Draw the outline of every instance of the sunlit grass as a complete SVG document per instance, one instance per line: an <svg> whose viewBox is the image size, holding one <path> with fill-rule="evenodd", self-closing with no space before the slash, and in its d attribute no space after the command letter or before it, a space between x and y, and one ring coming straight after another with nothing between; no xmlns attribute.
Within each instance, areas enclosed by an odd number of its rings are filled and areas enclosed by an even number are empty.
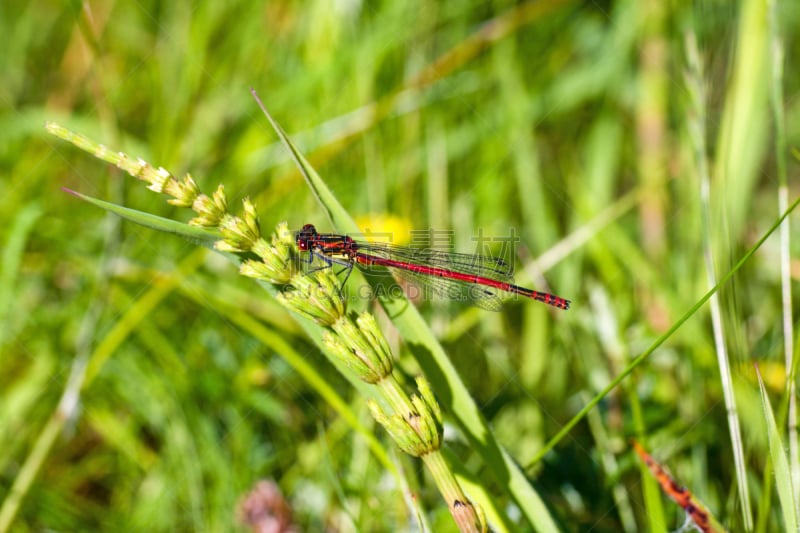
<svg viewBox="0 0 800 533"><path fill-rule="evenodd" d="M224 261L187 241L119 220L61 191L61 187L184 223L194 215L166 204L134 180L45 134L47 119L181 174L189 170L205 191L222 182L237 207L245 195L255 200L263 228L314 223L323 231L354 231L318 202L247 91L254 86L349 216L391 216L412 228L453 229L455 249L469 252L479 231L501 237L513 227L521 242L505 259L517 263L517 282L571 298L572 310L557 314L540 305L512 303L498 314L456 305L422 305L418 325L380 319L409 391L424 372L445 412L445 455L499 530L543 528L521 494L537 494L563 530L636 531L654 523L674 531L683 515L638 468L627 442L634 436L701 500L730 532L745 530L750 512L758 530L771 532L786 525L792 476L770 476L769 463L783 441L788 468L798 470L797 436L786 432L789 352L783 346L793 337L792 258L797 231L792 216L719 292L719 312L730 377L721 379L710 312L704 305L609 393L597 396L710 289L704 250L713 251L715 280L720 281L795 200L797 163L788 153L800 137L796 55L800 13L792 3L749 0L737 4L632 2L422 3L161 3L22 4L5 7L0 24L7 50L0 57L0 166L0 504L11 531L70 530L236 531L237 504L259 479L274 479L302 530L413 531L420 508L433 532L455 530L431 478L417 461L395 452L385 431L370 418L363 396L322 356L314 338L266 293ZM766 433L753 361L773 370L764 392L776 407L777 430ZM510 454L493 464L481 444L487 430ZM737 406L742 442L731 437L724 395ZM692 72L685 43L691 30L702 68ZM709 206L701 205L702 160L708 163ZM505 477L511 464L529 465L526 476ZM489 429L463 421L479 413ZM587 418L573 419L596 398Z"/></svg>

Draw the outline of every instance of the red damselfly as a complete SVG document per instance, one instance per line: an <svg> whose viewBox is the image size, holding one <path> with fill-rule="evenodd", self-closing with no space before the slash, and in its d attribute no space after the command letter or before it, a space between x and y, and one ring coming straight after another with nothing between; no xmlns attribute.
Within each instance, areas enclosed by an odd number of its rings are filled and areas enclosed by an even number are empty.
<svg viewBox="0 0 800 533"><path fill-rule="evenodd" d="M500 293L505 292L530 298L564 310L569 309L570 301L558 296L521 287L513 284L513 268L501 259L486 256L455 253L448 251L357 241L346 235L318 233L313 225L308 224L295 234L299 250L311 253L311 260L318 258L327 266L338 264L343 266L350 272L354 264L386 267L415 284L430 289L439 296L452 299L463 300L483 308L495 311L500 309L502 304Z"/></svg>

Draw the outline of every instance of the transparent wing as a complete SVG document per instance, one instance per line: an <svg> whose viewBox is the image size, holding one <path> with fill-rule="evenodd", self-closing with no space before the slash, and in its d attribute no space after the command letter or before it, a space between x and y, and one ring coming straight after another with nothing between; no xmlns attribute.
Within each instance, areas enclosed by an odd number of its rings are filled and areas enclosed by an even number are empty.
<svg viewBox="0 0 800 533"><path fill-rule="evenodd" d="M514 268L502 259L488 256L466 254L432 249L407 247L381 243L358 242L358 249L364 253L387 259L431 266L450 270L461 273L472 274L504 282L512 282Z"/></svg>
<svg viewBox="0 0 800 533"><path fill-rule="evenodd" d="M395 268L389 269L399 278L409 282L411 287L406 288L407 296L412 299L430 300L434 298L439 298L474 305L490 311L499 311L502 307L503 301L500 295L503 292L495 288L442 277L428 275Z"/></svg>

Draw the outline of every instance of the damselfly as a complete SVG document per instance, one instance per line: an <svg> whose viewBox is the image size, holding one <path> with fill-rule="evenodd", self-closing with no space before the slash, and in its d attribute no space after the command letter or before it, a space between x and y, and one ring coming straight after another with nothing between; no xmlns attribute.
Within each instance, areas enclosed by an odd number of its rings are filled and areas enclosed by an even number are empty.
<svg viewBox="0 0 800 533"><path fill-rule="evenodd" d="M483 308L498 311L503 303L499 293L505 292L533 299L564 310L569 309L570 301L558 296L518 286L513 283L513 268L501 259L479 255L464 254L426 248L418 248L362 241L357 241L346 235L318 233L313 225L307 223L296 235L296 244L301 251L306 251L329 266L334 263L342 265L348 269L348 275L354 265L387 267L413 283L430 289L439 296L452 299L464 300Z"/></svg>

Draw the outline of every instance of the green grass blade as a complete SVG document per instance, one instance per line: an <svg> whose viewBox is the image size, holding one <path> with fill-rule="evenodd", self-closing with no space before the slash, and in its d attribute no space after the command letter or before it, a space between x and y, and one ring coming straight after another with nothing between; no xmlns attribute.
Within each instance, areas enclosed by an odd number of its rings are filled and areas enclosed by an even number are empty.
<svg viewBox="0 0 800 533"><path fill-rule="evenodd" d="M556 531L557 527L545 505L514 460L499 444L441 345L414 306L403 297L389 298L381 297L380 302L410 348L431 384L438 399L455 419L475 450L483 459L488 469L509 493L534 528L541 531ZM320 205L338 231L346 233L356 233L361 230L310 164L296 148L284 131L265 108L253 91L254 96L276 132L290 153Z"/></svg>
<svg viewBox="0 0 800 533"><path fill-rule="evenodd" d="M686 51L688 67L686 74L686 84L690 95L691 107L689 127L699 185L701 205L701 227L703 253L708 287L712 287L716 284L715 249L713 245L711 215L711 181L707 163L706 130L707 119L704 104L707 100L703 79L704 69L694 33L689 31L686 40ZM728 420L728 427L734 460L736 478L740 496L745 529L752 530L752 516L749 492L746 485L747 474L741 430L740 416L734 392L728 346L719 295L714 293L709 303L713 336L719 373Z"/></svg>
<svg viewBox="0 0 800 533"><path fill-rule="evenodd" d="M214 243L222 237L215 231L175 221L94 198L65 188L65 191L76 196L81 199L133 222L152 229L181 236L193 243L212 249Z"/></svg>
<svg viewBox="0 0 800 533"><path fill-rule="evenodd" d="M768 0L768 25L771 54L771 69L770 98L775 134L775 158L778 183L778 210L785 209L789 198L789 190L786 165L787 141L784 101L784 70L783 66L785 54L779 19L778 0ZM787 222L782 225L780 235L780 254L784 351L786 369L794 367L794 322L792 310L792 286L791 271L790 224ZM788 394L788 422L789 432L788 437L789 461L791 468L793 485L797 487L800 483L800 444L798 440L798 411L795 380L790 380ZM795 506L800 508L799 494L795 492Z"/></svg>
<svg viewBox="0 0 800 533"><path fill-rule="evenodd" d="M774 469L777 491L784 519L785 531L798 531L798 517L794 502L794 491L788 461L783 449L783 443L772 410L765 386L760 373L756 367L759 383L765 422L767 426L767 432L771 458Z"/></svg>
<svg viewBox="0 0 800 533"><path fill-rule="evenodd" d="M568 422L562 428L533 458L528 464L527 469L531 467L542 459L547 453L565 437L575 425L585 417L588 412L592 409L627 377L630 373L669 338L711 298L725 284L731 279L734 275L755 253L778 228L781 224L800 203L800 197L798 197L767 231L739 260L730 271L723 276L717 284L713 287L667 330L660 336L643 352L639 355L613 380L599 393L593 398Z"/></svg>
<svg viewBox="0 0 800 533"><path fill-rule="evenodd" d="M649 473L646 465L642 464L640 467L645 510L649 531L656 533L667 532L667 525L658 484L654 477Z"/></svg>
<svg viewBox="0 0 800 533"><path fill-rule="evenodd" d="M30 204L19 210L14 219L9 231L8 237L3 247L0 265L0 347L4 346L6 338L11 336L9 330L12 322L7 318L11 313L14 290L25 245L32 230L37 220L42 214L42 208L37 204Z"/></svg>

